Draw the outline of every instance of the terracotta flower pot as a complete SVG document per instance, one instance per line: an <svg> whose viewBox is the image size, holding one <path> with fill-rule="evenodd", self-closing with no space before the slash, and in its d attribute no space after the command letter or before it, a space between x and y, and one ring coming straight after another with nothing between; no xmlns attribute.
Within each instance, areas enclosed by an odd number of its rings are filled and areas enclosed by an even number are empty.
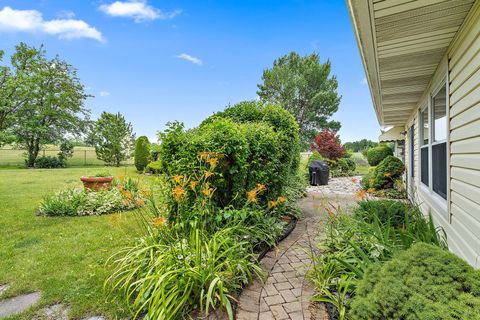
<svg viewBox="0 0 480 320"><path fill-rule="evenodd" d="M85 188L93 191L106 190L110 189L112 184L113 176L110 176L106 177L81 177L80 180L82 181Z"/></svg>

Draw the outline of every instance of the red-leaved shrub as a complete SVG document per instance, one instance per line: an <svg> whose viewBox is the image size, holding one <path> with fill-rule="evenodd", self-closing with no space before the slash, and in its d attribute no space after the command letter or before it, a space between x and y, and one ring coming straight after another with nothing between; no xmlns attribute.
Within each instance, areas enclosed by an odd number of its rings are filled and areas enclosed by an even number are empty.
<svg viewBox="0 0 480 320"><path fill-rule="evenodd" d="M341 144L336 132L326 129L317 134L313 142L310 147L312 151L317 151L325 158L332 160L336 160L344 157L346 152L344 148Z"/></svg>

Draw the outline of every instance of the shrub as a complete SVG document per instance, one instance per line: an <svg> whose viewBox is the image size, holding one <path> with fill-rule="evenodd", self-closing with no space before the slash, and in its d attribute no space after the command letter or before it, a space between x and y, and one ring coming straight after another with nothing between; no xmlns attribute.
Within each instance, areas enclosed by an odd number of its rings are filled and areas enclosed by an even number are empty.
<svg viewBox="0 0 480 320"><path fill-rule="evenodd" d="M353 299L351 313L353 319L441 319L478 319L478 310L480 310L480 273L454 254L435 246L419 243L407 250L396 255L392 260L380 265L373 265L367 272L365 276L358 284L357 294Z"/></svg>
<svg viewBox="0 0 480 320"><path fill-rule="evenodd" d="M313 161L320 160L325 160L322 156L318 151L314 151L309 157L307 162L307 166L311 164Z"/></svg>
<svg viewBox="0 0 480 320"><path fill-rule="evenodd" d="M378 166L371 172L364 177L362 182L365 189L373 189L378 190L390 188L394 187L394 181L400 177L403 173L405 169L403 162L399 159L393 156L388 156L383 160L382 160Z"/></svg>
<svg viewBox="0 0 480 320"><path fill-rule="evenodd" d="M160 160L162 172L170 176L181 175L189 176L202 175L197 172L198 156L206 152L217 155L219 162L215 169L215 175L211 180L211 184L217 191L214 198L215 205L221 207L229 205L243 206L247 196L247 192L259 183L265 185L269 195L262 196L260 200L266 205L267 198L272 199L282 194L288 176L296 174L299 162L299 144L298 127L292 116L283 108L270 105L265 105L255 102L244 102L230 107L206 119L199 127L185 131L181 123L171 123L166 131L160 134L161 143Z"/></svg>
<svg viewBox="0 0 480 320"><path fill-rule="evenodd" d="M60 145L59 150L60 148L60 152L58 154L58 158L65 161L73 156L74 148L74 144L68 140L64 140Z"/></svg>
<svg viewBox="0 0 480 320"><path fill-rule="evenodd" d="M65 167L65 162L64 158L52 156L41 156L43 157L38 157L35 161L35 167L38 168L61 168Z"/></svg>
<svg viewBox="0 0 480 320"><path fill-rule="evenodd" d="M157 174L161 172L162 167L161 162L157 160L149 163L148 164L145 169L145 173L146 172L154 174Z"/></svg>
<svg viewBox="0 0 480 320"><path fill-rule="evenodd" d="M119 180L114 180L114 187L110 190L93 191L75 188L68 188L57 193L44 198L38 209L38 213L42 215L53 216L73 216L100 215L119 211L128 210L143 206L146 200L147 192L140 189L137 182L130 178Z"/></svg>
<svg viewBox="0 0 480 320"><path fill-rule="evenodd" d="M384 159L389 156L393 156L393 151L388 145L384 144L381 144L376 147L368 149L367 153L367 157L368 163L372 166L376 166Z"/></svg>
<svg viewBox="0 0 480 320"><path fill-rule="evenodd" d="M160 145L156 143L152 143L151 145L150 143L150 156L153 161L157 161L159 156L160 150Z"/></svg>
<svg viewBox="0 0 480 320"><path fill-rule="evenodd" d="M134 162L135 166L138 171L143 171L147 165L149 161L150 157L150 144L147 137L146 136L142 136L137 139L135 146L134 157Z"/></svg>
<svg viewBox="0 0 480 320"><path fill-rule="evenodd" d="M328 165L329 163L330 169L330 174L332 177L336 177L349 176L353 174L356 168L356 164L355 164L354 160L353 160L349 158L341 158L337 160L327 160Z"/></svg>
<svg viewBox="0 0 480 320"><path fill-rule="evenodd" d="M336 132L326 129L317 134L311 146L311 151L317 151L324 157L331 160L336 160L344 157L346 152L344 147L341 145L340 140Z"/></svg>

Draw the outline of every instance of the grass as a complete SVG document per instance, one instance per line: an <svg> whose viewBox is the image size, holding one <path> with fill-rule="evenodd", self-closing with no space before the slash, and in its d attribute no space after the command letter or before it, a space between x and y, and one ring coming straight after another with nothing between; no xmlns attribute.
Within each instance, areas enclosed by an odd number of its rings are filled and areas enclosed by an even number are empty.
<svg viewBox="0 0 480 320"><path fill-rule="evenodd" d="M71 317L78 318L89 315L103 315L111 319L129 318L129 313L125 306L121 296L107 295L103 288L104 281L110 274L104 265L107 258L118 248L122 247L134 237L140 229L137 225L133 212L127 212L102 216L82 217L42 217L35 215L35 211L43 197L68 185L80 185L79 176L95 174L105 168L68 168L66 169L6 169L0 170L0 249L0 284L7 283L10 287L3 297L8 297L39 290L42 295L40 303L30 310L18 316L14 316L8 319L32 319L35 311L44 306L59 302L67 303L71 308ZM147 184L152 178L137 174L132 167L108 169L115 175L127 175L137 177Z"/></svg>
<svg viewBox="0 0 480 320"><path fill-rule="evenodd" d="M91 147L75 147L74 152L72 157L66 161L68 166L104 165L105 163L102 161L97 159L95 149ZM5 167L25 167L25 156L26 150L14 149L7 147L3 147L5 148L0 148L0 166ZM46 146L44 150L40 151L39 156L57 156L59 152L59 148L56 146ZM125 164L133 164L133 159L130 160L126 161L125 160Z"/></svg>
<svg viewBox="0 0 480 320"><path fill-rule="evenodd" d="M366 159L361 152L356 152L352 154L351 158L355 161L356 167L355 173L359 175L365 175L369 173L370 167Z"/></svg>

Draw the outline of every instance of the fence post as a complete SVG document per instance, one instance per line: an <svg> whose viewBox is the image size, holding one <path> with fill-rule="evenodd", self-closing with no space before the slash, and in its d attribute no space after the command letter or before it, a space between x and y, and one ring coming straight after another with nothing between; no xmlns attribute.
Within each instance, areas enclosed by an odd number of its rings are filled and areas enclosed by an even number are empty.
<svg viewBox="0 0 480 320"><path fill-rule="evenodd" d="M87 150L84 150L84 166L86 166L87 162L86 164L86 160L87 156L86 158Z"/></svg>

